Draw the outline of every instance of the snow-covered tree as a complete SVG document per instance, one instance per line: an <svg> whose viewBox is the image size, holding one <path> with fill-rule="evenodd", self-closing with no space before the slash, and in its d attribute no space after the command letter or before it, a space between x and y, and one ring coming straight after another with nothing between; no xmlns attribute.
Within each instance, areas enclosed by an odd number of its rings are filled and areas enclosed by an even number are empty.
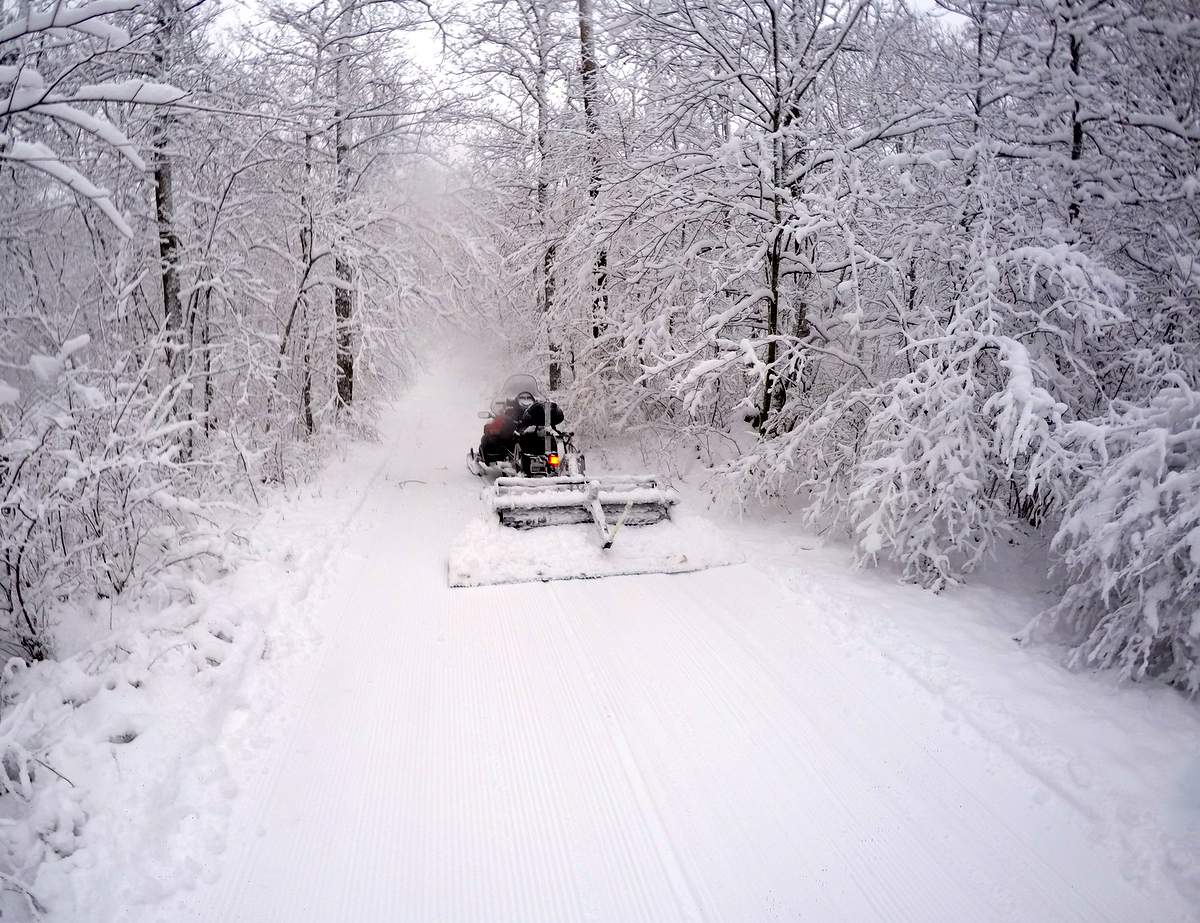
<svg viewBox="0 0 1200 923"><path fill-rule="evenodd" d="M1174 374L1144 405L1119 400L1105 417L1075 426L1078 441L1091 456L1075 475L1075 493L1067 503L1053 542L1065 585L1064 597L1039 620L1065 630L1074 644L1074 664L1116 668L1132 679L1155 677L1195 693L1200 692L1200 464L1200 395L1182 375Z"/></svg>

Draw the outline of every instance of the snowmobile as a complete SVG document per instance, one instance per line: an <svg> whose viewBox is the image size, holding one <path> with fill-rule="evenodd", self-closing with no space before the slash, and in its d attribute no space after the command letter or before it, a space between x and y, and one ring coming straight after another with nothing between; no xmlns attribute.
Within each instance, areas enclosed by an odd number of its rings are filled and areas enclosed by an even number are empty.
<svg viewBox="0 0 1200 923"><path fill-rule="evenodd" d="M686 514L671 516L678 494L653 474L598 475L586 473L584 456L576 448L560 407L543 393L531 375L514 375L500 388L490 409L479 414L487 422L478 448L468 452L468 469L492 482L485 495L490 513L472 521L448 552L447 577L450 586L469 587L520 582L688 572L737 562L741 557L710 525ZM542 533L545 526L561 527Z"/></svg>
<svg viewBox="0 0 1200 923"><path fill-rule="evenodd" d="M491 410L480 412L479 416L486 421L478 450L472 448L467 455L468 471L482 477L489 474L528 477L582 476L585 472L585 457L573 446L573 432L560 428L565 416L558 404L543 395L531 375L513 375L506 380L493 401Z"/></svg>
<svg viewBox="0 0 1200 923"><path fill-rule="evenodd" d="M481 411L479 416L487 421L478 451L472 448L468 454L468 469L480 476L495 474L490 501L502 525L523 529L591 522L599 529L604 550L611 547L621 527L653 524L667 518L675 497L653 474L587 477L585 457L574 446L572 433L562 427L565 417L558 404L544 395L532 375L511 375L499 390L489 411Z"/></svg>

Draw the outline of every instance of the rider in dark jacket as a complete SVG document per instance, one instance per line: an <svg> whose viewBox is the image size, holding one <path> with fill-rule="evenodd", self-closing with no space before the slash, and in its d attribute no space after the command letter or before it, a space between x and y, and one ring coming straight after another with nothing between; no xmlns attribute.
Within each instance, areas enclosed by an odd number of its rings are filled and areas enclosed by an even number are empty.
<svg viewBox="0 0 1200 923"><path fill-rule="evenodd" d="M535 403L525 410L519 424L520 429L530 426L547 426L556 427L563 422L565 417L558 404L552 401L545 401ZM549 421L547 421L547 408L549 408Z"/></svg>
<svg viewBox="0 0 1200 923"><path fill-rule="evenodd" d="M480 455L485 463L492 464L506 459L511 455L516 442L518 430L530 424L523 422L525 416L532 408L537 406L533 396L526 391L517 396L494 406L494 416L485 425L480 444Z"/></svg>
<svg viewBox="0 0 1200 923"><path fill-rule="evenodd" d="M543 453L545 445L545 433L539 433L537 429L545 426L556 427L564 421L564 415L555 401L536 402L526 410L518 423L517 428L523 454L534 456Z"/></svg>

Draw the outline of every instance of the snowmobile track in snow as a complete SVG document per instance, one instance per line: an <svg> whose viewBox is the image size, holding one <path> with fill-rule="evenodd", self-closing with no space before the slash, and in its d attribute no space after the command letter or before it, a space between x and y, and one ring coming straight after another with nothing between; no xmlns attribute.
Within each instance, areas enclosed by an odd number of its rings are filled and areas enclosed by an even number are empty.
<svg viewBox="0 0 1200 923"><path fill-rule="evenodd" d="M602 712L610 738L620 758L625 777L637 803L643 822L652 833L666 878L677 900L682 919L691 921L704 919L693 886L683 868L678 852L664 823L658 806L650 792L645 775L640 766L616 716L615 703L595 671L577 632L564 608L557 605L557 610L576 661L592 695L595 706ZM562 602L555 593L555 603Z"/></svg>

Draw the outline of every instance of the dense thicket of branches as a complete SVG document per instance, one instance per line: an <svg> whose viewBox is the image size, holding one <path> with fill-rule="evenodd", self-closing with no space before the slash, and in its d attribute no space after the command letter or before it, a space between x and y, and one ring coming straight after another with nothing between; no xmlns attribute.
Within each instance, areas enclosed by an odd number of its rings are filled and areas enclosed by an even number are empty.
<svg viewBox="0 0 1200 923"><path fill-rule="evenodd" d="M424 168L416 158L439 103L406 69L400 37L427 18L425 6L355 0L268 4L235 34L215 4L167 0L98 0L77 4L34 0L0 7L0 650L45 657L56 607L112 598L170 571L220 555L224 539L212 516L212 498L251 503L264 482L285 480L312 435L363 424L373 395L408 366L407 317L418 305L453 306L457 292L439 289L432 266L459 243L436 246L445 226L427 204L406 197L403 174Z"/></svg>
<svg viewBox="0 0 1200 923"><path fill-rule="evenodd" d="M1064 600L1044 618L1072 637L1078 660L1200 689L1200 511L1195 502L1200 358L1200 20L1188 1L944 0L939 23L885 0L613 0L607 4L486 0L462 24L464 74L488 85L477 157L497 191L484 206L505 237L510 293L497 315L562 376L577 408L599 430L652 425L710 447L721 484L742 497L800 491L812 521L845 529L861 562L892 559L908 579L936 589L961 580L1019 527L1050 538ZM600 36L599 87L589 98L581 24Z"/></svg>

